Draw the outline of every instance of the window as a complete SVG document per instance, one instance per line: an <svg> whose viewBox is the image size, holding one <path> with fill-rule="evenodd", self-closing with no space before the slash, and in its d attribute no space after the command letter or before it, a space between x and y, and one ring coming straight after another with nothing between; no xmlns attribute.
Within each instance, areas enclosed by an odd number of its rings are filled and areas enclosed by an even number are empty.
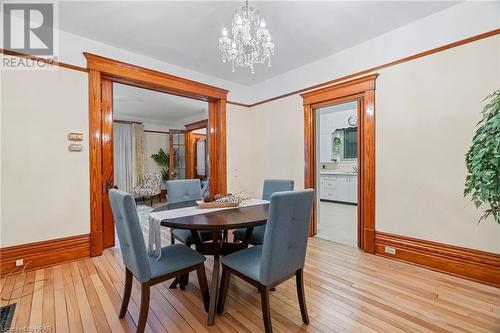
<svg viewBox="0 0 500 333"><path fill-rule="evenodd" d="M344 138L343 155L343 159L357 159L358 154L357 150L358 142L357 137L358 139L357 131L357 127L350 127L344 129Z"/></svg>

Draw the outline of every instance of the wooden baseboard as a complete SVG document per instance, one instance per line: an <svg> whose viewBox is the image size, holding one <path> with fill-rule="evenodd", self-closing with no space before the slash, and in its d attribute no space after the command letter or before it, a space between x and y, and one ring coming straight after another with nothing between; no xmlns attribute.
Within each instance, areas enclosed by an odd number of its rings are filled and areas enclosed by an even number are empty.
<svg viewBox="0 0 500 333"><path fill-rule="evenodd" d="M0 274L7 274L15 269L15 261L18 259L23 259L25 265L28 264L27 269L30 270L48 266L80 258L85 258L90 256L90 234L80 235L50 240L7 247L0 249Z"/></svg>
<svg viewBox="0 0 500 333"><path fill-rule="evenodd" d="M498 287L500 287L500 254L486 252L419 239L376 231L375 234L375 254L408 262L434 270L476 281ZM388 246L396 250L395 254L390 254L385 252L385 246Z"/></svg>

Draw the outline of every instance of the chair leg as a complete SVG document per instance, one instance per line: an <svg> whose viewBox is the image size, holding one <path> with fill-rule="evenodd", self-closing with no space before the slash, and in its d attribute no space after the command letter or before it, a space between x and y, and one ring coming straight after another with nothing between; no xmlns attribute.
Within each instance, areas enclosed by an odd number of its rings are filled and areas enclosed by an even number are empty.
<svg viewBox="0 0 500 333"><path fill-rule="evenodd" d="M202 298L204 305L205 311L208 312L209 304L209 296L208 285L205 268L204 263L201 263L198 268L197 271L198 282L200 287L201 295L202 293Z"/></svg>
<svg viewBox="0 0 500 333"><path fill-rule="evenodd" d="M150 286L149 282L146 282L141 285L141 302L140 309L139 318L137 326L137 332L140 333L144 332L149 309L150 293Z"/></svg>
<svg viewBox="0 0 500 333"><path fill-rule="evenodd" d="M126 314L130 298L132 286L132 273L127 269L129 268L125 268L125 284L122 303L121 309L119 314L119 318L124 318Z"/></svg>
<svg viewBox="0 0 500 333"><path fill-rule="evenodd" d="M180 276L180 286L181 290L185 290L185 288L188 284L189 280L189 273L187 273Z"/></svg>
<svg viewBox="0 0 500 333"><path fill-rule="evenodd" d="M173 281L169 287L169 289L175 289L179 283L179 277L176 277Z"/></svg>
<svg viewBox="0 0 500 333"><path fill-rule="evenodd" d="M298 298L301 312L302 319L305 324L309 324L309 319L306 304L304 288L303 270L302 268L296 271L296 282Z"/></svg>
<svg viewBox="0 0 500 333"><path fill-rule="evenodd" d="M224 307L227 294L230 282L230 278L231 272L226 269L223 268L222 273L221 281L221 285L219 291L219 297L218 301L217 312L218 314L222 314L224 311Z"/></svg>
<svg viewBox="0 0 500 333"><path fill-rule="evenodd" d="M175 242L175 239L171 228L170 230L170 238L171 244L172 246Z"/></svg>
<svg viewBox="0 0 500 333"><path fill-rule="evenodd" d="M265 331L267 333L272 333L272 326L270 310L269 288L265 287L260 290L261 296L261 302L263 319Z"/></svg>

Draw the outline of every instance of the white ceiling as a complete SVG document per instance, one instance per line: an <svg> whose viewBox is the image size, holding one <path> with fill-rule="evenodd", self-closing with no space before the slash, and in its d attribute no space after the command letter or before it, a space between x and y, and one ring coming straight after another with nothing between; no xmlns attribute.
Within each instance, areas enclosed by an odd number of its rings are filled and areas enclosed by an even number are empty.
<svg viewBox="0 0 500 333"><path fill-rule="evenodd" d="M183 128L184 124L208 118L208 103L201 101L169 94L148 90L126 85L114 83L113 88L113 111L115 119L128 120L136 120L151 124L166 125L173 126L169 128Z"/></svg>
<svg viewBox="0 0 500 333"><path fill-rule="evenodd" d="M232 15L236 9L242 6L243 1L228 1L222 2L202 1L192 2L188 1L144 2L114 1L74 2L60 2L59 9L59 25L62 30L196 71L246 85L252 85L358 44L458 3L450 1L325 1L321 2L303 1L253 1L249 4L259 9L269 28L276 46L276 54L273 58L273 67L259 66L253 76L247 69L241 68L232 73L230 64L221 62L218 40L223 26L229 27Z"/></svg>

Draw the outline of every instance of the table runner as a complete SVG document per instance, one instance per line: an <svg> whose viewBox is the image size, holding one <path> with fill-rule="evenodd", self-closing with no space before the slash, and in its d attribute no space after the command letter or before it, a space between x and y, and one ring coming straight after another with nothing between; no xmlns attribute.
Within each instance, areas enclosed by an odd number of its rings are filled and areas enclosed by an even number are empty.
<svg viewBox="0 0 500 333"><path fill-rule="evenodd" d="M266 204L270 202L266 200L256 199L249 199L241 202L239 206L235 207L215 208L200 208L197 206L154 212L149 214L149 228L148 251L149 255L159 259L161 258L161 235L160 224L162 220L188 216L199 215L222 210L236 209L238 208Z"/></svg>

